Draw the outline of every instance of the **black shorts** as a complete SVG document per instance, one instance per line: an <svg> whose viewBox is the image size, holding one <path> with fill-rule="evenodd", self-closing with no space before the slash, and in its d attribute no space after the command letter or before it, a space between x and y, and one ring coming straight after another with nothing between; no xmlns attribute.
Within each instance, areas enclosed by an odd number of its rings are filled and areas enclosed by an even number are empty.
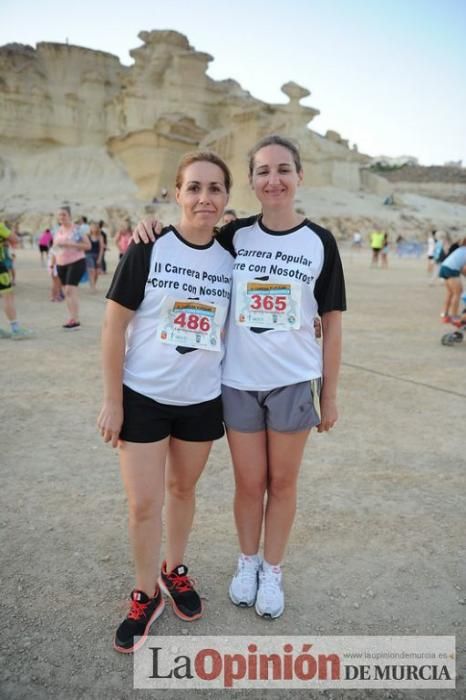
<svg viewBox="0 0 466 700"><path fill-rule="evenodd" d="M65 265L57 265L57 274L63 286L78 286L82 277L86 270L86 260L84 258L72 263Z"/></svg>
<svg viewBox="0 0 466 700"><path fill-rule="evenodd" d="M124 418L120 436L121 440L138 443L149 443L159 441L169 436L185 441L200 442L210 441L221 438L224 434L223 417L221 395L210 401L184 406L162 404L135 391L123 384L123 404Z"/></svg>
<svg viewBox="0 0 466 700"><path fill-rule="evenodd" d="M49 246L47 245L39 244L39 248L40 252L46 252L46 254L49 250Z"/></svg>

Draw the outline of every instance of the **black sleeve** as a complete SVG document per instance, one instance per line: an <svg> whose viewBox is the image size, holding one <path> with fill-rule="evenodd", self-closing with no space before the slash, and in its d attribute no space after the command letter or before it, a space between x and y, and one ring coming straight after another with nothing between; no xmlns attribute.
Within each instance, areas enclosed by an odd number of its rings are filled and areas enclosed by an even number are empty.
<svg viewBox="0 0 466 700"><path fill-rule="evenodd" d="M231 253L235 258L236 256L233 245L233 237L237 230L243 227L252 225L257 219L259 215L254 215L254 216L237 219L222 226L216 234L216 238L221 246Z"/></svg>
<svg viewBox="0 0 466 700"><path fill-rule="evenodd" d="M154 243L142 244L136 244L132 242L116 268L111 285L107 293L106 298L116 302L121 305L131 310L137 310L144 298L146 285L149 274L151 254Z"/></svg>
<svg viewBox="0 0 466 700"><path fill-rule="evenodd" d="M331 232L327 230L312 224L312 229L321 239L324 249L324 260L322 270L315 284L314 293L318 306L318 311L320 316L327 312L337 310L342 311L346 311L346 298L345 283L342 265L336 241Z"/></svg>

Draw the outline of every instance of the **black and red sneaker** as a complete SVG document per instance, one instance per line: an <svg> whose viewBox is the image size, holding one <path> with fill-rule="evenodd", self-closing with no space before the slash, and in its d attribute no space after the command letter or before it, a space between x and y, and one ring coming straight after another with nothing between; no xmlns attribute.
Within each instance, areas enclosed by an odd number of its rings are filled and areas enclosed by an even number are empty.
<svg viewBox="0 0 466 700"><path fill-rule="evenodd" d="M80 322L73 320L75 319L70 319L67 323L62 326L64 330L78 330L80 327Z"/></svg>
<svg viewBox="0 0 466 700"><path fill-rule="evenodd" d="M180 564L174 568L171 573L167 573L165 560L162 565L161 572L159 579L159 584L161 588L169 597L171 601L173 610L178 617L186 621L192 621L201 617L203 610L202 602L194 587L192 579L188 575L188 569L184 564Z"/></svg>
<svg viewBox="0 0 466 700"><path fill-rule="evenodd" d="M129 613L117 629L113 644L115 650L124 653L132 653L141 647L144 643L148 635L151 624L162 614L165 604L159 587L154 597L150 598L142 591L138 590L133 590L130 597L131 603ZM141 637L136 641L134 638Z"/></svg>

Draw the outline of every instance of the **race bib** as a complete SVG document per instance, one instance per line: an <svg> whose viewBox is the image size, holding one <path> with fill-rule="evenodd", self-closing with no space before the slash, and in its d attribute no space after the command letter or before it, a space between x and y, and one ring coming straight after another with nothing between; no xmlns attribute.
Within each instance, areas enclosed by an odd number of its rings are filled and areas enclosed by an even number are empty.
<svg viewBox="0 0 466 700"><path fill-rule="evenodd" d="M183 300L165 297L161 311L161 321L158 328L158 338L160 342L172 345L214 351L221 351L221 331L224 324L226 313L226 308L194 300Z"/></svg>
<svg viewBox="0 0 466 700"><path fill-rule="evenodd" d="M238 325L250 327L255 327L280 330L300 329L301 286L291 283L253 280L241 282L237 288L235 303L235 320Z"/></svg>

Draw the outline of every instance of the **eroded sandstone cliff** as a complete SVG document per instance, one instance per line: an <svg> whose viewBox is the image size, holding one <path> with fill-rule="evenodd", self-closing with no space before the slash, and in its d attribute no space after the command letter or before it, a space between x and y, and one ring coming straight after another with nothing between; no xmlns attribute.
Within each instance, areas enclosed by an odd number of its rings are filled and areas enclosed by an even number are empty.
<svg viewBox="0 0 466 700"><path fill-rule="evenodd" d="M349 147L337 132L330 132L324 137L308 129L308 123L320 112L299 102L310 91L290 81L281 88L289 101L285 104L267 104L253 97L233 80L215 81L206 74L212 57L193 48L185 36L173 31L143 31L138 35L143 44L130 52L135 63L126 68L111 54L66 44L40 43L35 47L12 44L0 47L0 192L4 210L53 210L63 199L84 206L126 205L136 197L147 202L173 182L177 161L182 153L200 147L213 148L229 161L235 181L232 205L244 209L254 206L246 177L246 152L259 137L272 132L285 133L297 140L301 146L308 185L334 186L355 191L361 186L360 165L368 159Z"/></svg>

